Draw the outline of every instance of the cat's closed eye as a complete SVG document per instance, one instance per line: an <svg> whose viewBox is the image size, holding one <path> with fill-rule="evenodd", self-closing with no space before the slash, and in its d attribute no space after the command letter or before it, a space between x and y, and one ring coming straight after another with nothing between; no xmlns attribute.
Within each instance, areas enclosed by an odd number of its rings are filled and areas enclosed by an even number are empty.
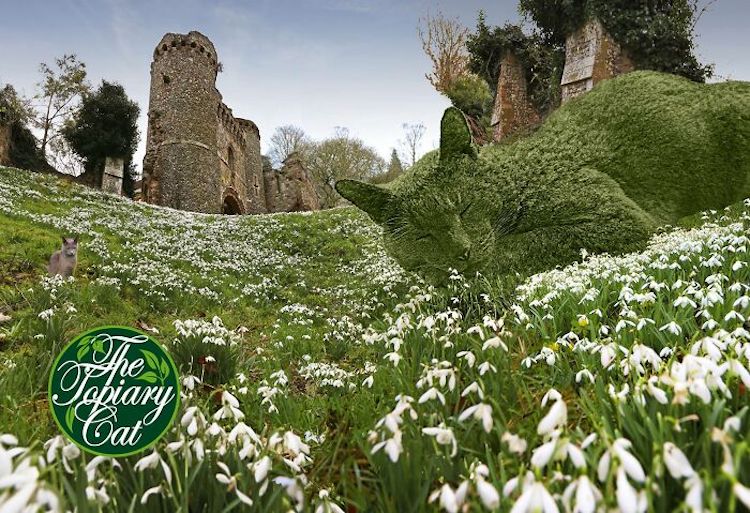
<svg viewBox="0 0 750 513"><path fill-rule="evenodd" d="M469 211L473 204L473 202L471 202L467 204L459 214L459 218L460 216L461 218Z"/></svg>
<svg viewBox="0 0 750 513"><path fill-rule="evenodd" d="M427 239L432 237L432 234L427 233L416 238L415 237L415 241L419 241Z"/></svg>

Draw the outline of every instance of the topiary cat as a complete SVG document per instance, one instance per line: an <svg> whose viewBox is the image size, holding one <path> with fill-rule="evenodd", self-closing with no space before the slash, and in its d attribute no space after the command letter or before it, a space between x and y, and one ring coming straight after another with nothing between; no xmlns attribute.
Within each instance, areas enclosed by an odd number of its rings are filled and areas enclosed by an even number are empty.
<svg viewBox="0 0 750 513"><path fill-rule="evenodd" d="M701 210L722 208L750 195L750 83L734 82L706 85L670 75L651 72L635 72L601 83L587 94L560 107L535 134L511 143L474 148L463 113L450 107L442 118L440 150L426 155L403 176L384 187L348 180L337 181L336 190L384 227L386 247L403 267L434 277L454 268L468 275L478 270L486 275L535 272L577 260L581 251L617 253L640 249L656 228Z"/></svg>

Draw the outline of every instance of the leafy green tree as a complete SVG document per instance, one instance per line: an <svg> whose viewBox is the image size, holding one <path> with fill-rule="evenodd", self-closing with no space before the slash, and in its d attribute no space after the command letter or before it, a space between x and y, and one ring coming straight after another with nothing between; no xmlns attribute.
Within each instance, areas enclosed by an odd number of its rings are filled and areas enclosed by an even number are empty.
<svg viewBox="0 0 750 513"><path fill-rule="evenodd" d="M76 154L83 159L86 171L97 174L97 180L101 180L104 163L107 157L115 157L124 159L129 172L125 173L123 186L127 194L132 192L132 183L133 179L131 165L132 157L139 140L137 121L140 110L138 105L127 96L123 87L119 84L103 81L95 92L84 97L80 108L73 119L62 129L65 139Z"/></svg>
<svg viewBox="0 0 750 513"><path fill-rule="evenodd" d="M493 98L492 93L487 83L480 76L470 73L457 77L446 91L446 95L451 100L452 104L469 116L476 118L482 118L491 110Z"/></svg>
<svg viewBox="0 0 750 513"><path fill-rule="evenodd" d="M87 74L85 64L77 59L75 54L67 54L62 57L55 59L55 68L51 67L45 63L40 63L41 80L37 85L38 91L34 98L39 102L35 113L34 124L42 133L40 148L42 154L46 155L49 144L61 135L61 129L72 117L77 110L80 99L90 91L90 87L86 79Z"/></svg>
<svg viewBox="0 0 750 513"><path fill-rule="evenodd" d="M388 167L387 171L387 175L392 179L393 179L400 175L404 171L403 165L398 155L397 149L393 149L391 154L391 158Z"/></svg>
<svg viewBox="0 0 750 513"><path fill-rule="evenodd" d="M392 151L390 160L386 171L373 177L369 182L378 184L387 183L393 180L402 174L404 170L403 165L396 149L393 149Z"/></svg>
<svg viewBox="0 0 750 513"><path fill-rule="evenodd" d="M34 116L33 108L29 100L20 96L10 84L6 84L0 91L0 125L10 126L10 147L9 157L12 165L24 169L39 171L50 170L50 167L39 149L36 139L27 126Z"/></svg>
<svg viewBox="0 0 750 513"><path fill-rule="evenodd" d="M381 173L385 167L385 162L374 149L366 145L361 139L351 136L347 129L338 127L334 136L314 145L307 163L307 167L312 180L316 187L322 208L331 208L339 202L340 198L334 187L337 180L348 178L367 181Z"/></svg>

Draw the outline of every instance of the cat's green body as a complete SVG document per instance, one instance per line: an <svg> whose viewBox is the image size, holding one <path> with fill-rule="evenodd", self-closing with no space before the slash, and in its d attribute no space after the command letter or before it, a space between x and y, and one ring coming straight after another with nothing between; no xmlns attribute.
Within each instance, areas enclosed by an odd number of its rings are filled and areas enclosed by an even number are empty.
<svg viewBox="0 0 750 513"><path fill-rule="evenodd" d="M535 134L511 143L485 146L476 154L462 114L450 108L443 117L440 152L430 153L386 189L350 181L338 182L337 190L384 227L387 247L403 266L429 275L444 274L450 267L466 273L480 271L486 275L514 272L529 273L572 262L579 257L581 250L616 253L640 249L658 226L670 224L687 215L707 209L718 209L750 196L750 83L732 82L711 85L697 84L675 76L649 72L636 72L601 83L589 93L560 107Z"/></svg>

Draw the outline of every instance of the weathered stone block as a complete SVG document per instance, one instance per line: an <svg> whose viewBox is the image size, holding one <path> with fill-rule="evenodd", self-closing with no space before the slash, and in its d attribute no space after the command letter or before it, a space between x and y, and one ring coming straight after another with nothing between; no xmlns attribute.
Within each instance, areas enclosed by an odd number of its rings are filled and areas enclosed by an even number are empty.
<svg viewBox="0 0 750 513"><path fill-rule="evenodd" d="M105 163L102 179L101 189L105 192L120 195L122 194L122 187L124 172L124 160L120 158L107 157Z"/></svg>
<svg viewBox="0 0 750 513"><path fill-rule="evenodd" d="M520 129L526 129L540 122L541 117L529 100L525 71L519 59L509 51L503 58L501 62L496 94L492 117L493 139L497 141Z"/></svg>
<svg viewBox="0 0 750 513"><path fill-rule="evenodd" d="M608 33L598 19L592 19L566 39L566 54L565 65L561 81L563 102L580 95L590 90L599 82L633 70L634 66L632 61L628 55Z"/></svg>

